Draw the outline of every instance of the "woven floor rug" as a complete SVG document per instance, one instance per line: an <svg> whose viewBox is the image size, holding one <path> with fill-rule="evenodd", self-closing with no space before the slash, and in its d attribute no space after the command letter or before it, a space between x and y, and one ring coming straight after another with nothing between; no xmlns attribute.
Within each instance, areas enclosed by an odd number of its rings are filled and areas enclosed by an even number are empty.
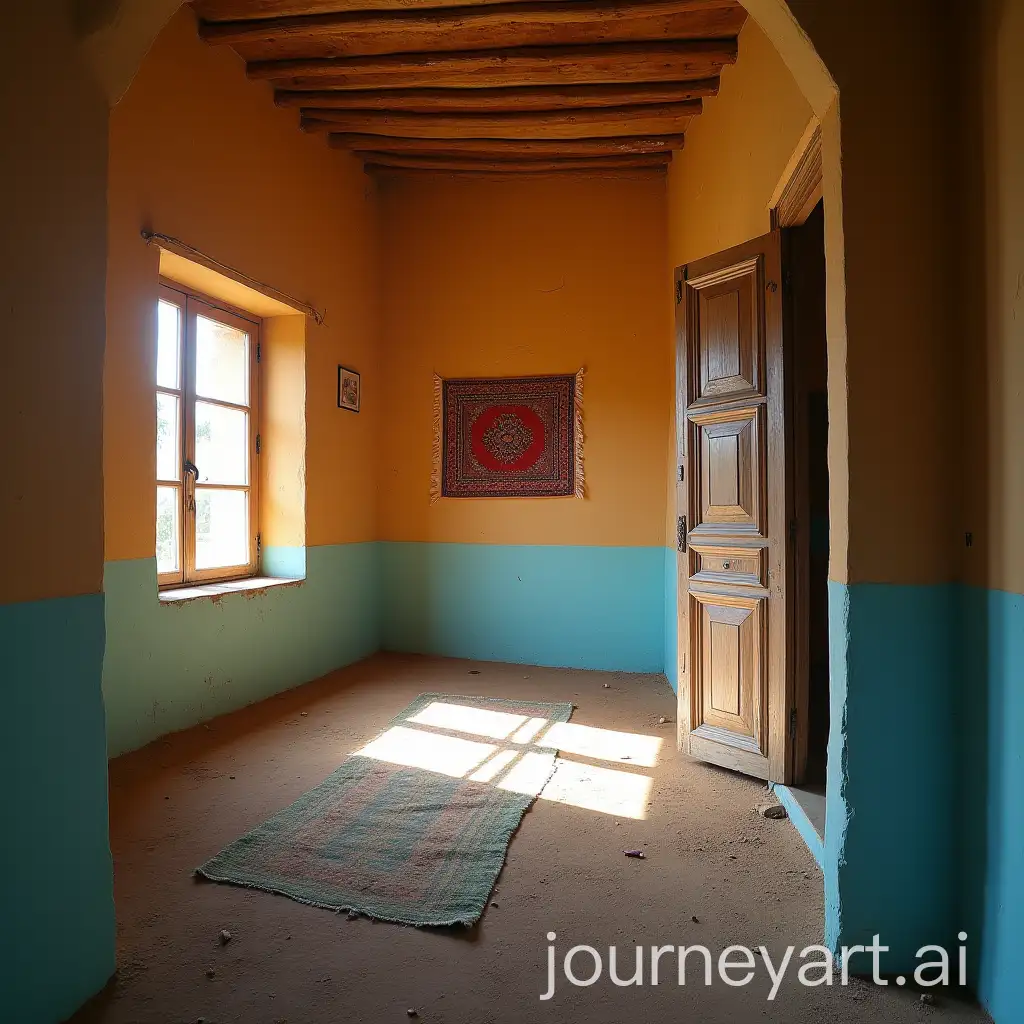
<svg viewBox="0 0 1024 1024"><path fill-rule="evenodd" d="M570 703L535 703L492 698L422 694L375 739L350 756L326 780L196 869L204 877L281 894L311 905L340 911L349 909L376 919L422 926L469 925L479 920L505 859L507 846L528 808L554 773L556 750L543 746L543 735L553 722L568 722L573 709Z"/></svg>

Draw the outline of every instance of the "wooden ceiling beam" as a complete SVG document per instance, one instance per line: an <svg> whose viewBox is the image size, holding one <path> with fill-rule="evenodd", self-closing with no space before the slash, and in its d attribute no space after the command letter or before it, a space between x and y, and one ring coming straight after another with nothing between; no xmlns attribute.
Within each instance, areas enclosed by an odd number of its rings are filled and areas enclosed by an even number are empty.
<svg viewBox="0 0 1024 1024"><path fill-rule="evenodd" d="M467 111L543 111L570 108L593 108L650 104L677 103L717 94L719 81L718 77L687 82L675 82L644 84L607 84L571 86L510 87L486 89L449 89L329 90L277 90L274 101L281 107L302 108L302 114L311 115L311 108L346 110L394 110L421 113Z"/></svg>
<svg viewBox="0 0 1024 1024"><path fill-rule="evenodd" d="M586 157L657 153L667 153L684 148L684 135L663 135L559 140L554 139L436 139L393 137L365 134L335 133L328 136L329 144L335 148L358 152L378 152L459 156L499 156L512 159L534 157Z"/></svg>
<svg viewBox="0 0 1024 1024"><path fill-rule="evenodd" d="M249 62L247 70L252 79L269 80L291 89L318 88L356 89L393 88L491 88L495 87L689 81L712 78L737 58L736 40L669 42L665 43L611 44L599 46L530 47L437 54L425 53L353 58Z"/></svg>
<svg viewBox="0 0 1024 1024"><path fill-rule="evenodd" d="M440 9L363 12L225 22L201 22L200 34L207 42L233 45L246 60L338 57L412 52L440 52L520 46L544 46L680 39L735 39L745 19L745 8L731 0L529 0L525 2Z"/></svg>
<svg viewBox="0 0 1024 1024"><path fill-rule="evenodd" d="M364 167L367 172L412 170L486 174L503 173L535 173L632 170L664 172L669 164L669 157L658 156L651 160L643 156L600 158L570 158L533 160L479 159L452 157L410 156L371 152L356 154L364 160Z"/></svg>
<svg viewBox="0 0 1024 1024"><path fill-rule="evenodd" d="M671 153L640 154L582 157L553 157L549 156L517 157L420 154L409 154L372 151L359 151L354 154L369 165L408 168L449 170L470 170L501 166L509 170L559 167L565 169L603 167L633 167L666 168L672 159Z"/></svg>
<svg viewBox="0 0 1024 1024"><path fill-rule="evenodd" d="M204 21L234 21L331 14L347 11L398 10L430 9L442 6L442 0L194 0L193 6L199 18ZM509 2L507 0L443 0L443 6L449 8Z"/></svg>
<svg viewBox="0 0 1024 1024"><path fill-rule="evenodd" d="M385 111L355 111L315 110L301 119L302 130L386 135L401 137L434 138L549 138L558 139L684 133L692 118L701 112L701 100L680 103L593 109L586 108L536 112L458 113L416 113Z"/></svg>

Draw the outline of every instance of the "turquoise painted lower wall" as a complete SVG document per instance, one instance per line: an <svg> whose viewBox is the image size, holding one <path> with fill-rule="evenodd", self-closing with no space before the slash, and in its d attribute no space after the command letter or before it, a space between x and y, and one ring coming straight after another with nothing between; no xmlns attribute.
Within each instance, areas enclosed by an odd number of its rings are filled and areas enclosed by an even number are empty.
<svg viewBox="0 0 1024 1024"><path fill-rule="evenodd" d="M108 838L106 749L101 683L104 640L104 602L102 594L0 606L0 651L2 655L0 730L0 767L4 777L0 861L0 1018L21 1024L49 1024L64 1019L105 984L115 968L115 932L112 866Z"/></svg>
<svg viewBox="0 0 1024 1024"><path fill-rule="evenodd" d="M662 672L665 658L664 549L660 547L549 546L383 542L381 548L384 617L383 640L385 649L483 660L634 672Z"/></svg>
<svg viewBox="0 0 1024 1024"><path fill-rule="evenodd" d="M930 942L954 948L958 922L955 795L957 791L958 629L959 594L957 586L844 585L829 581L831 691L824 863L827 942L833 946L869 943L876 932L892 950L882 961L884 971L912 971L916 949Z"/></svg>
<svg viewBox="0 0 1024 1024"><path fill-rule="evenodd" d="M965 586L963 590L964 685L960 707L962 783L957 792L962 871L962 920L969 937L970 962L980 999L998 1024L1024 1023L1024 990L1020 984L1021 950L1024 943L1024 595Z"/></svg>
<svg viewBox="0 0 1024 1024"><path fill-rule="evenodd" d="M156 738L257 701L372 654L380 648L381 624L379 550L375 543L307 547L304 554L305 579L299 583L255 593L236 593L220 598L168 603L158 601L155 559L112 562L105 566L107 648L103 664L103 685L110 756L133 750Z"/></svg>

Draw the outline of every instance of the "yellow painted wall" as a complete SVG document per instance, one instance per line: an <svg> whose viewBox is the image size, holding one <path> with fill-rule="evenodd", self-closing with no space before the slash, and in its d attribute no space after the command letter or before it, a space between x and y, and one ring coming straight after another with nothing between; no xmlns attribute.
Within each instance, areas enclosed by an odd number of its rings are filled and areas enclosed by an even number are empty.
<svg viewBox="0 0 1024 1024"><path fill-rule="evenodd" d="M770 202L777 185L812 116L812 110L780 56L754 20L748 19L740 35L739 61L723 72L719 95L705 100L705 110L688 131L684 150L674 158L668 175L669 270L769 232ZM677 458L675 437L671 435L666 459L673 500L667 503L665 542L675 544L675 486Z"/></svg>
<svg viewBox="0 0 1024 1024"><path fill-rule="evenodd" d="M34 4L31 11L14 4L0 38L5 83L0 93L4 156L0 163L0 193L4 197L0 245L0 346L4 356L0 377L0 436L4 437L3 481L0 485L0 527L6 547L0 578L0 604L100 592L102 576L102 367L104 334L103 275L105 232L103 201L106 185L106 106L103 94L78 65L75 42L65 12L53 4Z"/></svg>
<svg viewBox="0 0 1024 1024"><path fill-rule="evenodd" d="M382 298L386 392L381 437L380 534L381 540L529 544L661 546L667 486L663 470L673 386L669 347L671 278L666 274L665 177L646 173L616 176L559 175L499 178L393 175L379 184L384 262ZM568 373L587 367L584 390L587 499L444 499L429 505L433 378Z"/></svg>
<svg viewBox="0 0 1024 1024"><path fill-rule="evenodd" d="M372 185L354 158L328 149L322 139L301 136L293 113L274 109L268 89L247 81L241 61L227 48L212 48L198 40L191 11L179 10L148 54L126 96L112 112L110 123L108 321L104 400L104 445L106 561L150 557L154 554L155 490L155 314L158 256L138 235L142 227L172 235L255 278L326 311L325 326L310 324L307 335L306 544L321 545L374 539L376 484L373 454L380 393L376 360L376 242ZM336 366L341 362L363 373L364 399L360 415L336 409Z"/></svg>
<svg viewBox="0 0 1024 1024"><path fill-rule="evenodd" d="M964 160L963 187L967 201L962 268L963 330L968 403L968 427L963 455L967 474L963 529L974 534L974 545L965 551L967 581L976 584L1024 594L1024 384L1024 62L1020 61L1024 31L1024 0L985 0L973 21L976 61L967 80L977 82L966 99L961 122L965 135L960 145Z"/></svg>

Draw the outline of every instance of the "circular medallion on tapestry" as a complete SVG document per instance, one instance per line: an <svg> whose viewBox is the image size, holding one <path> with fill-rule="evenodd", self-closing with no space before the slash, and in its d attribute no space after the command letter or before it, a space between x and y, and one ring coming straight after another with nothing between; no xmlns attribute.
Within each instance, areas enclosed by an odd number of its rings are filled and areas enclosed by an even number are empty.
<svg viewBox="0 0 1024 1024"><path fill-rule="evenodd" d="M471 435L472 452L477 461L484 467L493 471L523 471L532 467L543 454L545 446L544 425L540 417L526 405L496 405L485 409L473 424Z"/></svg>

